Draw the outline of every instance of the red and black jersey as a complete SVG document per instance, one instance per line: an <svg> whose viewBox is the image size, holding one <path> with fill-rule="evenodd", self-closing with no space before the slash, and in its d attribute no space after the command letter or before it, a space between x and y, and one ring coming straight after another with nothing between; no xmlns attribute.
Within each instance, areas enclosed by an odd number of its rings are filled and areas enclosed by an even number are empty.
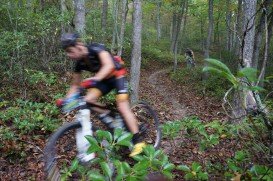
<svg viewBox="0 0 273 181"><path fill-rule="evenodd" d="M97 43L87 44L88 52L88 58L87 60L81 59L83 60L76 61L74 68L74 72L79 73L83 70L88 71L95 73L99 71L101 67L101 62L99 58L99 53L102 51L107 51L106 47L102 44ZM115 66L115 71L118 71L124 68L121 60L120 62L119 59L115 58L111 55L113 62Z"/></svg>

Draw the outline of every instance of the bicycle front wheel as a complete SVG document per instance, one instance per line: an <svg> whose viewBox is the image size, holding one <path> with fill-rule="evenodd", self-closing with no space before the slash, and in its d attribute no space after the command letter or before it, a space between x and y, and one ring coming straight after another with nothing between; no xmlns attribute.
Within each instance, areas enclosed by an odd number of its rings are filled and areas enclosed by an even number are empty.
<svg viewBox="0 0 273 181"><path fill-rule="evenodd" d="M141 133L143 138L146 143L151 144L157 149L160 145L161 141L161 130L159 121L158 117L156 113L153 109L148 103L141 101L139 102L138 102L131 107L132 112L134 113L138 121L140 132Z"/></svg>
<svg viewBox="0 0 273 181"><path fill-rule="evenodd" d="M49 139L46 145L44 150L45 172L46 176L46 180L57 181L61 179L60 167L64 165L71 164L72 159L71 158L76 156L77 151L76 146L75 133L78 128L82 128L80 122L76 121L76 122L67 123L65 124L56 131Z"/></svg>

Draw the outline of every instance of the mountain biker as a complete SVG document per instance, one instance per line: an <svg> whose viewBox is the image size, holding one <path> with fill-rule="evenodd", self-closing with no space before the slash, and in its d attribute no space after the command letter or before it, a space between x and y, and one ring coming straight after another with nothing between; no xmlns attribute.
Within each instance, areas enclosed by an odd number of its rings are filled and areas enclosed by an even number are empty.
<svg viewBox="0 0 273 181"><path fill-rule="evenodd" d="M188 68L195 67L195 63L194 54L192 50L188 48L187 48L185 52L186 61L187 65Z"/></svg>
<svg viewBox="0 0 273 181"><path fill-rule="evenodd" d="M140 138L139 128L136 117L131 110L129 102L128 85L126 78L126 71L121 62L119 62L108 52L103 44L94 43L85 45L84 43L80 41L78 34L71 33L67 33L62 35L61 40L62 47L65 51L66 55L75 62L73 75L72 82L71 86L67 94L67 98L76 92L80 86L86 88L90 88L84 98L86 102L98 104L97 101L100 96L105 95L111 91L111 90L116 89L117 93L116 98L116 102L118 110L124 119L126 124L130 131L133 135L132 141L134 146L129 156L134 156L142 152L143 148L147 145ZM83 81L81 79L81 72L85 70L96 74L92 77ZM101 113L101 119L107 119L109 111L101 109L97 111Z"/></svg>

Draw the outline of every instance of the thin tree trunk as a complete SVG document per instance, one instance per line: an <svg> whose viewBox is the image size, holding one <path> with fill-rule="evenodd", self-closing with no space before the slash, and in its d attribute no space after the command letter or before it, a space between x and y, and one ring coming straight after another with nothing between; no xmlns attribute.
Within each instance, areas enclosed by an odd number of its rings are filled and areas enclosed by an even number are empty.
<svg viewBox="0 0 273 181"><path fill-rule="evenodd" d="M99 7L99 0L95 0L94 5L94 7Z"/></svg>
<svg viewBox="0 0 273 181"><path fill-rule="evenodd" d="M130 80L130 84L132 89L132 93L131 100L132 103L137 101L139 97L138 93L139 87L140 74L141 58L141 41L142 21L142 15L141 0L134 0L133 3L134 10L133 15L133 46L132 50L131 67L131 72L130 70L131 75Z"/></svg>
<svg viewBox="0 0 273 181"><path fill-rule="evenodd" d="M41 11L43 11L45 6L45 0L40 0L40 7Z"/></svg>
<svg viewBox="0 0 273 181"><path fill-rule="evenodd" d="M186 2L185 7L186 7L185 12L183 17L182 32L182 36L184 36L187 22L188 8L188 0L186 0L185 4Z"/></svg>
<svg viewBox="0 0 273 181"><path fill-rule="evenodd" d="M175 52L175 45L176 47L178 43L177 43L179 35L181 28L182 21L185 9L185 4L186 2L185 1L181 4L180 9L180 10L178 14L176 14L176 24L175 22L176 26L173 32L173 34L171 46L171 50L174 54Z"/></svg>
<svg viewBox="0 0 273 181"><path fill-rule="evenodd" d="M105 32L107 24L107 20L108 6L108 0L103 0L102 15L101 28L102 26L102 32Z"/></svg>
<svg viewBox="0 0 273 181"><path fill-rule="evenodd" d="M268 51L270 48L270 41L272 36L273 20L273 12L271 12L268 19L270 18L270 22L269 22L267 30L268 30L268 39L265 45L265 50L266 50L264 54L264 60L261 72L260 79L260 80L263 80L265 75L266 69L267 60L268 56ZM261 81L259 85L262 87L264 87L264 83L265 82ZM264 71L263 69L264 66Z"/></svg>
<svg viewBox="0 0 273 181"><path fill-rule="evenodd" d="M239 56L240 57L239 59L243 58L242 57L241 52L241 40L239 40L237 36L242 37L242 22L241 24L242 20L242 0L238 0L237 16L236 31L236 40L234 44L235 44L234 49L235 50L235 54Z"/></svg>
<svg viewBox="0 0 273 181"><path fill-rule="evenodd" d="M118 32L118 13L119 9L118 8L118 4L119 0L114 0L113 3L113 23L114 21L112 36L112 40L111 51L114 52L112 51L116 52L116 47L117 49L116 45L117 45L119 41Z"/></svg>
<svg viewBox="0 0 273 181"><path fill-rule="evenodd" d="M186 1L184 1L181 7L181 12L180 12L178 17L177 18L177 25L176 29L177 28L174 35L175 36L174 39L173 51L174 55L174 65L173 70L176 71L177 67L177 53L178 39L181 28L182 21L185 9L185 7Z"/></svg>
<svg viewBox="0 0 273 181"><path fill-rule="evenodd" d="M127 0L123 0L122 3L122 20L121 24L120 39L118 49L117 55L118 54L120 57L122 54L122 50L123 46L124 36L126 24L127 11Z"/></svg>
<svg viewBox="0 0 273 181"><path fill-rule="evenodd" d="M260 18L258 26L257 24L257 29L254 41L254 47L253 58L252 67L257 69L258 67L259 59L260 49L262 41L262 31L263 31L265 27L265 24L266 12L264 11L263 10ZM267 9L272 4L272 0L265 0L263 3L264 8Z"/></svg>
<svg viewBox="0 0 273 181"><path fill-rule="evenodd" d="M266 66L268 57L268 29L267 20L267 16L264 16L265 30L265 47L264 58L263 63L261 68L261 72L258 78L257 85L260 83L261 86L263 86L263 81L265 73Z"/></svg>
<svg viewBox="0 0 273 181"><path fill-rule="evenodd" d="M204 51L205 50L205 46L204 33L204 23L202 18L200 18L200 31L202 43L202 50Z"/></svg>
<svg viewBox="0 0 273 181"><path fill-rule="evenodd" d="M74 18L75 24L74 22L75 26L75 29L78 33L83 34L85 34L85 0L74 0L75 4L75 20Z"/></svg>
<svg viewBox="0 0 273 181"><path fill-rule="evenodd" d="M206 43L205 52L205 58L209 58L209 51L211 40L213 29L213 0L209 0L209 7L208 11L209 15L209 21L208 34Z"/></svg>
<svg viewBox="0 0 273 181"><path fill-rule="evenodd" d="M66 10L65 0L61 0L61 13L63 17L64 15L64 14L67 9ZM65 33L65 26L62 22L61 28L62 34Z"/></svg>
<svg viewBox="0 0 273 181"><path fill-rule="evenodd" d="M157 23L157 40L158 42L161 38L161 11L160 13L161 9L161 4L162 4L161 0L157 0L157 10L156 8L157 20L156 18L157 22L156 25Z"/></svg>
<svg viewBox="0 0 273 181"><path fill-rule="evenodd" d="M23 7L23 0L18 0L18 7L21 8Z"/></svg>
<svg viewBox="0 0 273 181"><path fill-rule="evenodd" d="M174 28L174 19L173 19L173 21L171 21L171 25L170 25L170 41L172 41L172 36L173 36L173 28ZM170 51L171 51L171 48L170 48ZM174 17L173 17L174 18Z"/></svg>
<svg viewBox="0 0 273 181"><path fill-rule="evenodd" d="M26 6L28 10L29 9L31 12L32 10L32 0L27 0Z"/></svg>
<svg viewBox="0 0 273 181"><path fill-rule="evenodd" d="M175 12L174 11L172 21L172 27L171 25L172 29L171 33L172 31L171 36L171 44L170 51L173 52L174 48L174 42L175 36L175 32L177 28L177 13Z"/></svg>
<svg viewBox="0 0 273 181"><path fill-rule="evenodd" d="M234 49L236 40L236 32L233 31L232 34L231 47L231 49L234 53ZM237 19L236 15L235 18L233 26L233 30L236 30Z"/></svg>
<svg viewBox="0 0 273 181"><path fill-rule="evenodd" d="M227 33L226 48L227 51L230 51L231 49L231 41L232 39L231 32L230 28L231 30L231 15L230 4L230 0L227 0L226 3L227 8L226 15L226 19Z"/></svg>
<svg viewBox="0 0 273 181"><path fill-rule="evenodd" d="M215 33L215 38L214 39L216 44L219 45L220 34L219 30L219 26L221 15L221 11L218 11L218 14L217 19L215 25L215 31L214 35Z"/></svg>

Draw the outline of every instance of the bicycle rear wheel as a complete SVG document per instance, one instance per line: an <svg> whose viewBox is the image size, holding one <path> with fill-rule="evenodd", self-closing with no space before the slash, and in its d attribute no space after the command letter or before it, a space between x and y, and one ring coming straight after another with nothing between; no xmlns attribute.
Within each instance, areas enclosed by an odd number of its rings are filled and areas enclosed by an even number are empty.
<svg viewBox="0 0 273 181"><path fill-rule="evenodd" d="M161 140L161 130L159 120L156 113L151 106L147 103L143 101L139 101L141 102L138 102L131 107L131 109L137 118L141 134L143 138L146 143L151 144L156 148L157 148L160 146Z"/></svg>

